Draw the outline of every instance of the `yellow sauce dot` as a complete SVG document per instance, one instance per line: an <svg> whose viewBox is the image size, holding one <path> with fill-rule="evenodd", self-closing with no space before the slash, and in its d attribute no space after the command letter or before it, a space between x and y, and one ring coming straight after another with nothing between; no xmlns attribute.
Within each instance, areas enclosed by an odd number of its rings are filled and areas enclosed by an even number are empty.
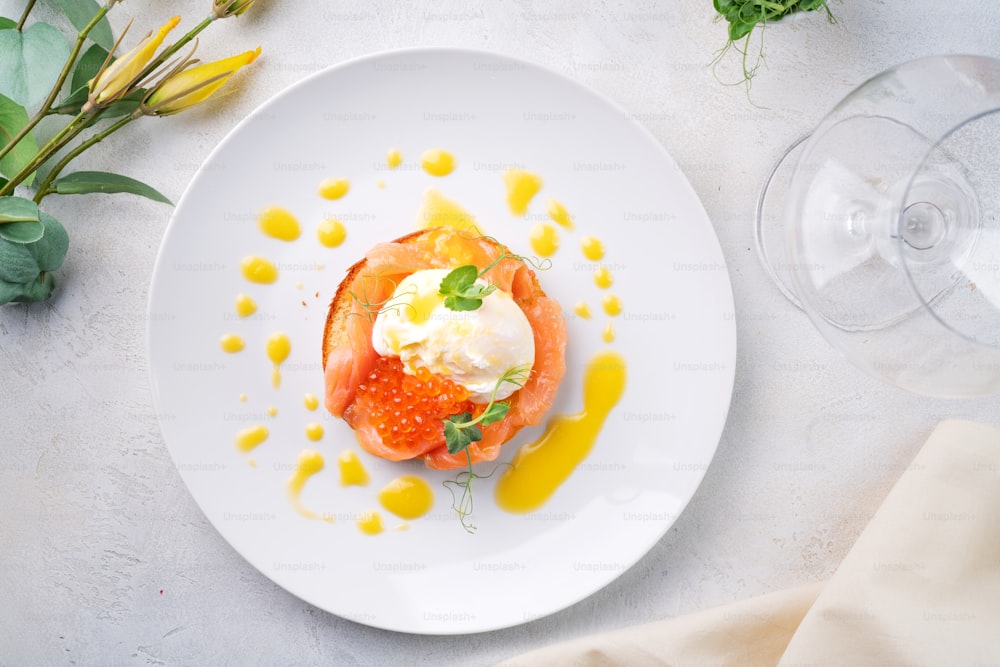
<svg viewBox="0 0 1000 667"><path fill-rule="evenodd" d="M249 399L248 398L247 394L243 393L242 392L239 396L240 403L241 402L245 402Z"/></svg>
<svg viewBox="0 0 1000 667"><path fill-rule="evenodd" d="M229 333L223 335L220 339L220 346L222 350L228 353L236 353L242 351L245 346L244 340L239 335Z"/></svg>
<svg viewBox="0 0 1000 667"><path fill-rule="evenodd" d="M604 312L610 316L616 316L620 314L622 310L622 304L620 298L612 294L607 294L602 301L602 305Z"/></svg>
<svg viewBox="0 0 1000 667"><path fill-rule="evenodd" d="M549 216L553 221L567 229L572 230L574 226L572 217L563 204L555 200L550 198L547 203L547 212Z"/></svg>
<svg viewBox="0 0 1000 667"><path fill-rule="evenodd" d="M519 169L504 170L502 175L506 188L508 205L513 215L524 216L532 199L541 189L543 181L538 175Z"/></svg>
<svg viewBox="0 0 1000 667"><path fill-rule="evenodd" d="M559 246L559 238L557 229L548 223L538 223L532 227L529 233L529 241L532 248L537 254L543 257L548 257L555 253Z"/></svg>
<svg viewBox="0 0 1000 667"><path fill-rule="evenodd" d="M369 481L369 476L362 462L356 453L351 450L345 450L338 456L338 465L340 473L340 482L342 486L350 486L354 485L361 486L367 485Z"/></svg>
<svg viewBox="0 0 1000 667"><path fill-rule="evenodd" d="M381 533L384 529L381 518L378 512L374 511L368 511L360 514L357 520L357 526L364 534L371 535L375 535Z"/></svg>
<svg viewBox="0 0 1000 667"><path fill-rule="evenodd" d="M294 473L289 479L286 486L286 492L289 500L295 510L301 515L310 519L323 519L331 522L332 517L325 516L321 517L318 513L308 509L301 503L301 494L306 483L310 478L324 468L324 461L322 456L319 452L312 450L303 450L299 455Z"/></svg>
<svg viewBox="0 0 1000 667"><path fill-rule="evenodd" d="M268 337L266 344L266 351L268 358L272 361L274 368L272 375L272 385L277 389L280 385L281 378L280 371L280 365L286 360L290 353L291 349L291 341L285 333L277 332Z"/></svg>
<svg viewBox="0 0 1000 667"><path fill-rule="evenodd" d="M590 319L592 314L588 305L585 301L579 301L574 307L574 312L580 317L584 319Z"/></svg>
<svg viewBox="0 0 1000 667"><path fill-rule="evenodd" d="M278 270L276 266L268 260L262 257L250 255L244 258L241 262L241 271L244 277L251 282L265 284L270 284L275 282L278 277Z"/></svg>
<svg viewBox="0 0 1000 667"><path fill-rule="evenodd" d="M319 401L316 395L310 393L306 393L303 400L305 408L312 411L318 409Z"/></svg>
<svg viewBox="0 0 1000 667"><path fill-rule="evenodd" d="M603 331L601 336L603 341L606 343L612 343L615 339L615 331L612 323L608 322Z"/></svg>
<svg viewBox="0 0 1000 667"><path fill-rule="evenodd" d="M249 296L243 293L237 295L235 302L235 310L239 317L248 317L257 311L257 303Z"/></svg>
<svg viewBox="0 0 1000 667"><path fill-rule="evenodd" d="M445 197L436 188L429 188L425 191L421 208L417 217L417 229L424 229L438 227L445 227L459 229L465 229L476 225L476 220L472 215L455 202Z"/></svg>
<svg viewBox="0 0 1000 667"><path fill-rule="evenodd" d="M433 505L434 498L432 489L427 482L417 476L405 475L391 481L379 492L378 497L380 503L386 510L403 519L416 519L427 513Z"/></svg>
<svg viewBox="0 0 1000 667"><path fill-rule="evenodd" d="M255 468L257 467L257 463L255 459L247 458L249 459L246 459L248 464L251 468Z"/></svg>
<svg viewBox="0 0 1000 667"><path fill-rule="evenodd" d="M386 184L385 185L385 181L380 179L376 182L376 186L380 189L384 189Z"/></svg>
<svg viewBox="0 0 1000 667"><path fill-rule="evenodd" d="M387 166L391 169L397 168L402 162L403 158L401 152L397 149L391 149L387 151L386 160Z"/></svg>
<svg viewBox="0 0 1000 667"><path fill-rule="evenodd" d="M329 218L322 221L317 228L317 238L322 245L333 248L341 245L346 238L347 231L345 226L340 220Z"/></svg>
<svg viewBox="0 0 1000 667"><path fill-rule="evenodd" d="M342 178L336 179L324 179L320 184L318 190L320 196L329 200L336 200L341 198L346 195L350 188L350 181Z"/></svg>
<svg viewBox="0 0 1000 667"><path fill-rule="evenodd" d="M603 243L597 238L593 236L586 236L581 239L581 247L584 257L593 261L597 261L603 258L604 254L604 250Z"/></svg>
<svg viewBox="0 0 1000 667"><path fill-rule="evenodd" d="M449 152L439 149L430 149L421 154L421 163L424 170L429 174L438 177L442 177L451 173L455 167L455 163L454 156Z"/></svg>
<svg viewBox="0 0 1000 667"><path fill-rule="evenodd" d="M245 453L250 451L258 446L268 438L269 432L266 426L260 425L256 425L244 429L238 432L235 438L235 442L237 447L240 451Z"/></svg>
<svg viewBox="0 0 1000 667"><path fill-rule="evenodd" d="M572 415L560 415L550 419L545 431L537 441L523 445L516 453L510 466L502 473L495 490L495 499L500 507L508 512L522 513L532 511L542 506L585 458L590 453L608 415L624 393L626 381L626 366L624 358L612 351L597 353L590 361L584 371L582 412Z"/></svg>
<svg viewBox="0 0 1000 667"><path fill-rule="evenodd" d="M278 412L278 411L277 407L272 405L268 407L266 412L268 416L273 417L277 416Z"/></svg>
<svg viewBox="0 0 1000 667"><path fill-rule="evenodd" d="M594 272L594 279L595 283L599 288L606 289L610 287L613 283L613 277L611 272L607 267L601 266Z"/></svg>
<svg viewBox="0 0 1000 667"><path fill-rule="evenodd" d="M279 206L270 206L263 209L259 215L258 222L261 231L268 236L285 241L294 241L300 236L300 225L295 216L288 210Z"/></svg>
<svg viewBox="0 0 1000 667"><path fill-rule="evenodd" d="M315 422L308 423L305 428L305 433L308 439L314 441L318 441L322 439L324 432L322 425Z"/></svg>

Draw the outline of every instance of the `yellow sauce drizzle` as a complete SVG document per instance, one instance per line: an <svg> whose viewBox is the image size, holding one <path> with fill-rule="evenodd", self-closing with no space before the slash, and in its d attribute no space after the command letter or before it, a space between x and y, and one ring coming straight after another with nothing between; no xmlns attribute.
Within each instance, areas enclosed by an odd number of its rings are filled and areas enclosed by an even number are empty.
<svg viewBox="0 0 1000 667"><path fill-rule="evenodd" d="M237 433L235 440L237 448L242 452L246 453L251 451L267 439L269 435L268 427L261 425L256 425L242 430Z"/></svg>
<svg viewBox="0 0 1000 667"><path fill-rule="evenodd" d="M300 226L296 217L288 210L279 206L268 206L261 211L258 220L259 227L264 234L273 238L285 241L295 241L300 235Z"/></svg>
<svg viewBox="0 0 1000 667"><path fill-rule="evenodd" d="M298 457L296 468L293 474L288 480L286 488L288 498L294 509L301 515L310 519L324 519L332 522L333 516L322 517L317 513L303 506L301 499L301 493L307 481L314 475L322 470L324 466L323 456L319 452L312 450L303 450Z"/></svg>
<svg viewBox="0 0 1000 667"><path fill-rule="evenodd" d="M592 314L588 305L585 301L579 301L574 307L574 312L580 317L586 319L590 319Z"/></svg>
<svg viewBox="0 0 1000 667"><path fill-rule="evenodd" d="M543 257L548 257L555 253L559 245L559 237L556 228L549 224L545 223L538 223L532 227L529 233L529 239L532 249L539 255Z"/></svg>
<svg viewBox="0 0 1000 667"><path fill-rule="evenodd" d="M341 198L346 195L350 188L350 181L342 178L336 179L324 179L320 184L318 190L320 196L329 200L336 200Z"/></svg>
<svg viewBox="0 0 1000 667"><path fill-rule="evenodd" d="M607 267L601 266L594 272L594 279L595 283L599 288L606 289L610 287L613 283L613 277L611 272Z"/></svg>
<svg viewBox="0 0 1000 667"><path fill-rule="evenodd" d="M321 424L314 422L309 422L305 428L305 433L307 438L313 441L317 441L321 440L324 434L324 430Z"/></svg>
<svg viewBox="0 0 1000 667"><path fill-rule="evenodd" d="M403 519L416 519L427 513L433 505L434 497L432 489L427 482L417 476L405 475L391 481L379 492L378 497L380 503L386 510Z"/></svg>
<svg viewBox="0 0 1000 667"><path fill-rule="evenodd" d="M458 229L463 229L475 226L476 222L474 217L459 205L453 201L445 197L435 188L428 188L425 192L421 208L418 214L417 223L417 229L423 229L437 227L446 227Z"/></svg>
<svg viewBox="0 0 1000 667"><path fill-rule="evenodd" d="M341 245L346 238L347 232L345 225L340 220L329 218L322 221L317 228L317 238L322 245L333 248Z"/></svg>
<svg viewBox="0 0 1000 667"><path fill-rule="evenodd" d="M513 215L522 216L526 214L529 204L533 198L541 189L543 181L538 175L523 170L511 169L503 171L503 178L506 188L508 205Z"/></svg>
<svg viewBox="0 0 1000 667"><path fill-rule="evenodd" d="M622 310L622 304L620 298L612 294L607 294L602 301L603 310L610 316L616 316L620 314Z"/></svg>
<svg viewBox="0 0 1000 667"><path fill-rule="evenodd" d="M581 239L581 247L584 257L593 261L597 261L603 258L604 254L604 250L603 243L597 238L593 236L586 236Z"/></svg>
<svg viewBox="0 0 1000 667"><path fill-rule="evenodd" d="M235 302L235 310L239 317L248 317L257 311L257 303L249 296L243 293L237 295Z"/></svg>
<svg viewBox="0 0 1000 667"><path fill-rule="evenodd" d="M340 473L340 482L342 486L352 486L350 485L364 486L368 484L369 480L369 476L362 462L356 453L351 450L345 450L338 456L338 465Z"/></svg>
<svg viewBox="0 0 1000 667"><path fill-rule="evenodd" d="M248 400L248 396L244 393L241 393L239 396L239 400L242 402L246 402Z"/></svg>
<svg viewBox="0 0 1000 667"><path fill-rule="evenodd" d="M563 204L555 200L550 198L547 203L547 211L549 216L553 221L567 229L573 230L574 226L572 217Z"/></svg>
<svg viewBox="0 0 1000 667"><path fill-rule="evenodd" d="M615 339L615 332L613 324L609 321L606 325L602 333L602 340L606 343L612 343Z"/></svg>
<svg viewBox="0 0 1000 667"><path fill-rule="evenodd" d="M368 511L360 514L357 523L358 528L364 533L368 535L375 535L380 533L384 530L381 517L377 511Z"/></svg>
<svg viewBox="0 0 1000 667"><path fill-rule="evenodd" d="M278 277L278 270L276 266L268 260L262 257L252 255L244 258L241 262L241 270L244 277L251 282L265 284L270 284L275 282Z"/></svg>
<svg viewBox="0 0 1000 667"><path fill-rule="evenodd" d="M291 344L290 340L286 334L279 332L275 332L269 337L266 344L266 350L268 358L272 361L274 367L272 375L272 384L275 388L279 387L281 382L280 365L286 360L290 353L291 349Z"/></svg>
<svg viewBox="0 0 1000 667"><path fill-rule="evenodd" d="M313 411L317 409L319 404L318 396L310 393L306 393L303 399L304 405L308 410Z"/></svg>
<svg viewBox="0 0 1000 667"><path fill-rule="evenodd" d="M244 340L236 334L229 333L223 335L220 339L220 346L222 350L230 354L239 352L243 350L245 346Z"/></svg>
<svg viewBox="0 0 1000 667"><path fill-rule="evenodd" d="M391 169L397 168L402 162L403 158L401 152L397 149L394 148L387 151L386 160L387 166Z"/></svg>
<svg viewBox="0 0 1000 667"><path fill-rule="evenodd" d="M278 412L278 411L277 407L272 405L268 407L266 413L267 411L268 416L273 417L277 416Z"/></svg>
<svg viewBox="0 0 1000 667"><path fill-rule="evenodd" d="M421 163L423 168L428 174L439 177L445 176L451 173L455 167L455 160L453 155L446 151L439 149L430 149L421 154Z"/></svg>
<svg viewBox="0 0 1000 667"><path fill-rule="evenodd" d="M525 513L541 507L590 452L607 416L622 396L626 382L626 365L623 356L611 351L597 353L590 361L584 373L583 390L583 410L575 415L559 415L550 420L543 435L536 441L522 446L515 455L511 466L503 472L496 486L495 497L499 506L508 512Z"/></svg>

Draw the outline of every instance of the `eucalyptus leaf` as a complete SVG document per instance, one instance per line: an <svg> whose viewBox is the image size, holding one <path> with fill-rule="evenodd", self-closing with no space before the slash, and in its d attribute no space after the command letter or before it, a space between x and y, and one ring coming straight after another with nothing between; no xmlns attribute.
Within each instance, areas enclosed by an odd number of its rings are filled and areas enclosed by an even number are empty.
<svg viewBox="0 0 1000 667"><path fill-rule="evenodd" d="M15 20L5 17L0 17L0 30L6 29L15 28L17 24Z"/></svg>
<svg viewBox="0 0 1000 667"><path fill-rule="evenodd" d="M70 53L70 48L66 38L59 30L44 22L37 22L21 31L13 29L0 30L0 92L22 106L31 107L44 99L58 79L61 70Z"/></svg>
<svg viewBox="0 0 1000 667"><path fill-rule="evenodd" d="M0 225L0 238L15 243L31 243L41 238L44 232L44 226L38 221L25 221L21 222L11 222Z"/></svg>
<svg viewBox="0 0 1000 667"><path fill-rule="evenodd" d="M27 221L39 221L39 211L36 203L31 200L20 197L12 196L0 197L0 230L3 226L3 223L7 223Z"/></svg>
<svg viewBox="0 0 1000 667"><path fill-rule="evenodd" d="M74 27L79 31L87 25L99 11L100 7L96 0L56 0ZM108 19L104 17L93 27L88 36L94 43L109 51L114 47L114 35Z"/></svg>
<svg viewBox="0 0 1000 667"><path fill-rule="evenodd" d="M75 116L79 113L82 107L88 100L89 90L88 86L84 85L76 89L68 96L58 103L58 105L52 108L52 111L59 114Z"/></svg>
<svg viewBox="0 0 1000 667"><path fill-rule="evenodd" d="M38 146L33 134L31 131L20 140L16 146L0 159L0 174L11 178L21 170L38 153ZM0 95L0 134L5 145L29 123L29 117L23 106L4 96ZM24 181L25 185L30 185L33 179L33 175Z"/></svg>
<svg viewBox="0 0 1000 667"><path fill-rule="evenodd" d="M106 172L92 171L81 171L68 174L53 181L54 193L64 195L70 194L111 193L127 193L139 195L158 202L173 204L166 197L150 186L129 177Z"/></svg>
<svg viewBox="0 0 1000 667"><path fill-rule="evenodd" d="M26 246L28 250L34 258L40 272L51 272L60 268L63 262L69 247L69 236L62 224L55 218L43 212L40 212L40 221L44 228L43 237L37 241Z"/></svg>
<svg viewBox="0 0 1000 667"><path fill-rule="evenodd" d="M108 50L97 44L92 44L80 57L73 71L70 88L75 93L81 88L86 88L91 80L96 77L98 72L108 57Z"/></svg>
<svg viewBox="0 0 1000 667"><path fill-rule="evenodd" d="M37 302L46 300L50 297L55 286L55 281L52 273L43 273L27 284L15 284L5 283L0 286L0 304L6 303L10 301L19 302Z"/></svg>
<svg viewBox="0 0 1000 667"><path fill-rule="evenodd" d="M24 284L31 282L39 275L40 269L36 260L30 249L30 244L15 243L0 239L0 280L11 283Z"/></svg>
<svg viewBox="0 0 1000 667"><path fill-rule="evenodd" d="M22 295L26 290L26 286L21 283L13 283L0 279L0 305L10 303Z"/></svg>

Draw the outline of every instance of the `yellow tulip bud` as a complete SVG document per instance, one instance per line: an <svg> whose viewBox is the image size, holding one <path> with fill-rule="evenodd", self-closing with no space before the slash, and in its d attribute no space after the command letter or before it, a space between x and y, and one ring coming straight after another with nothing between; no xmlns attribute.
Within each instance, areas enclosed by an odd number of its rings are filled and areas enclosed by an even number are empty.
<svg viewBox="0 0 1000 667"><path fill-rule="evenodd" d="M147 113L160 116L174 114L204 101L226 82L235 72L254 61L262 51L259 46L257 49L224 59L183 70L166 78L161 84L157 86L144 103Z"/></svg>
<svg viewBox="0 0 1000 667"><path fill-rule="evenodd" d="M180 16L175 16L163 25L155 34L150 33L134 48L114 61L90 81L91 100L98 105L114 100L125 94L135 85L140 74L153 57L167 35L180 21Z"/></svg>

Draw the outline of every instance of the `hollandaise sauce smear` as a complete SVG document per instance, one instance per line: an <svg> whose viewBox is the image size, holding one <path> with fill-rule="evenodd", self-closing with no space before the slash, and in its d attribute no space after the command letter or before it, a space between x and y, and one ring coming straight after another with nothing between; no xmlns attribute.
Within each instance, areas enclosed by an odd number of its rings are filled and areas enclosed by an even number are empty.
<svg viewBox="0 0 1000 667"><path fill-rule="evenodd" d="M608 415L624 393L626 381L626 366L624 358L615 351L606 351L597 354L591 359L585 371L583 385L583 410L575 415L562 415L552 418L540 439L521 447L516 454L510 467L503 472L496 486L495 498L499 507L511 513L526 513L541 507L589 454Z"/></svg>
<svg viewBox="0 0 1000 667"><path fill-rule="evenodd" d="M380 492L378 496L381 505L391 513L403 519L415 519L421 517L431 509L434 499L433 492L427 481L412 475L404 475L389 482Z"/></svg>
<svg viewBox="0 0 1000 667"><path fill-rule="evenodd" d="M272 385L276 388L280 387L281 378L280 366L287 358L291 350L291 342L288 336L283 333L279 332L271 335L268 339L266 345L267 356L272 362L274 366L272 374Z"/></svg>
<svg viewBox="0 0 1000 667"><path fill-rule="evenodd" d="M301 515L310 519L317 519L332 520L332 517L324 517L304 506L301 501L301 494L305 485L311 477L322 470L324 466L323 456L319 452L312 450L304 450L299 455L295 471L288 481L286 487L288 498L294 509Z"/></svg>

